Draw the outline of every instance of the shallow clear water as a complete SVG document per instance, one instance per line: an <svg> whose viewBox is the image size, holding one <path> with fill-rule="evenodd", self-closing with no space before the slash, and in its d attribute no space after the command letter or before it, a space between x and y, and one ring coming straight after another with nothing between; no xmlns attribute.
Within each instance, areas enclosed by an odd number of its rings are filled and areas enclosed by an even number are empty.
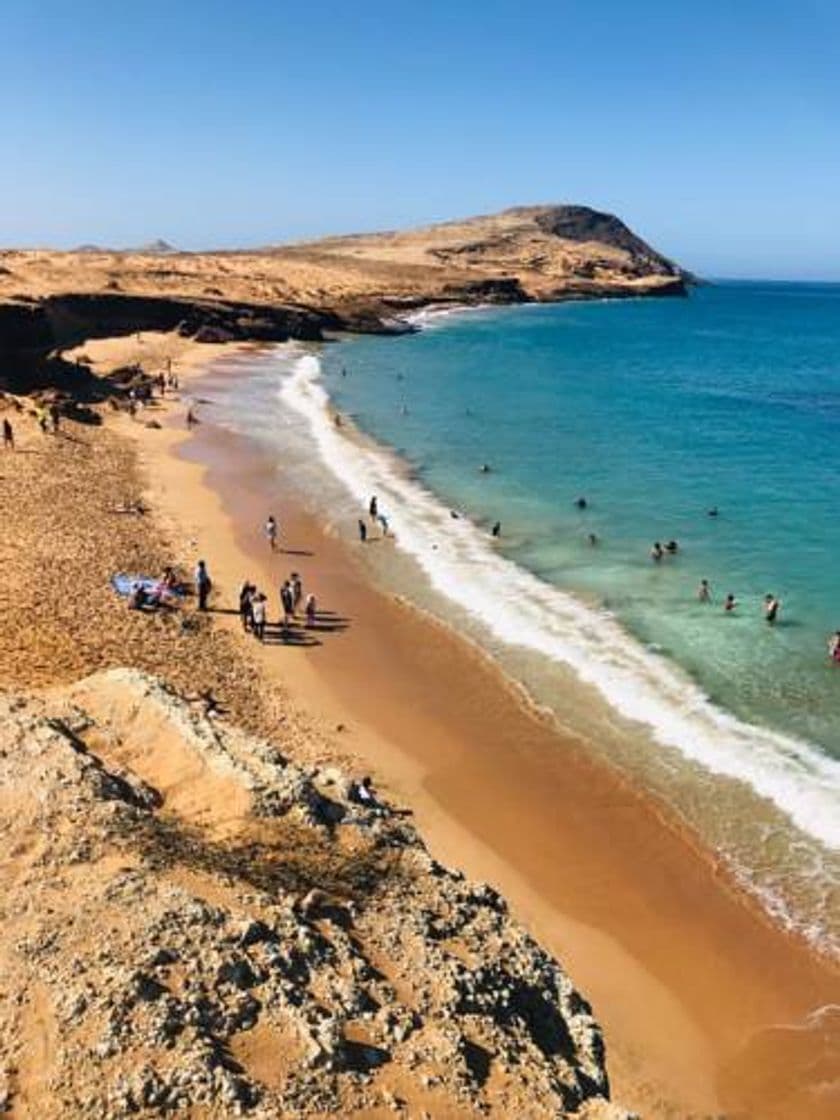
<svg viewBox="0 0 840 1120"><path fill-rule="evenodd" d="M558 305L486 311L438 321L438 327L400 340L358 339L327 353L325 368L330 394L363 429L400 451L430 488L483 525L502 520L504 552L546 581L596 597L638 637L681 663L715 700L744 718L801 735L840 757L840 672L826 658L826 638L840 623L840 285L724 285L699 289L687 300ZM655 566L648 557L652 542L673 539L680 543L680 555ZM762 620L762 598L770 591L783 603L779 624L770 628ZM702 577L711 581L714 603L703 607L695 597ZM728 591L741 603L735 615L725 617L720 604ZM589 502L583 514L573 504L580 494ZM600 541L593 549L586 539L591 531Z"/></svg>
<svg viewBox="0 0 840 1120"><path fill-rule="evenodd" d="M360 337L322 348L282 347L246 362L209 389L220 421L259 440L283 464L283 478L349 539L373 492L388 517L397 548L358 550L373 574L445 618L481 644L594 751L673 807L774 914L825 948L840 949L840 668L828 662L825 638L840 625L837 567L840 525L835 515L840 423L840 286L757 284L700 288L690 299L520 307L424 317L421 333L396 339ZM768 590L783 599L780 619L773 628L762 619L762 598ZM678 539L680 552L657 565L649 559L651 543ZM701 576L711 580L714 602L704 606L695 595ZM731 590L740 600L737 613L725 616L721 600ZM337 428L332 410L356 421ZM503 523L498 541L488 531L496 518Z"/></svg>

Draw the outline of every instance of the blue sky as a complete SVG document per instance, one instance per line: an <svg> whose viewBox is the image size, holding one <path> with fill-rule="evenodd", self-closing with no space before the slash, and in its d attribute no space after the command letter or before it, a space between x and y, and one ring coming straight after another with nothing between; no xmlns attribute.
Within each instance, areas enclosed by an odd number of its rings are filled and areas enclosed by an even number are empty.
<svg viewBox="0 0 840 1120"><path fill-rule="evenodd" d="M7 96L0 124L0 245L73 245L85 241L128 246L160 235L185 248L246 246L306 236L417 224L533 202L576 201L615 212L660 249L703 274L840 279L840 4L827 0L598 3L350 2L149 0L133 5L95 0L3 0L0 61Z"/></svg>

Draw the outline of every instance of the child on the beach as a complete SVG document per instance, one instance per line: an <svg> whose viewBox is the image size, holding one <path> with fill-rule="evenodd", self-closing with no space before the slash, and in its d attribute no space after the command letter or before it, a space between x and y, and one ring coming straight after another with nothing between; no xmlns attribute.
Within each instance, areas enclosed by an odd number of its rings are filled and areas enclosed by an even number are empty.
<svg viewBox="0 0 840 1120"><path fill-rule="evenodd" d="M311 627L316 622L317 608L317 603L314 594L310 593L306 599L305 608L306 626Z"/></svg>

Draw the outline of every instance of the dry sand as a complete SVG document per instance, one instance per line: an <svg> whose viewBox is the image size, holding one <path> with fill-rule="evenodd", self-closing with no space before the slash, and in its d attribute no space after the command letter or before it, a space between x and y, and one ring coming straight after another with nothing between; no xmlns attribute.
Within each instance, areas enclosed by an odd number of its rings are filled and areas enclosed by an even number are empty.
<svg viewBox="0 0 840 1120"><path fill-rule="evenodd" d="M527 707L494 665L439 624L367 585L345 547L300 510L283 507L285 540L306 556L268 555L258 532L277 479L253 451L206 424L183 446L182 405L174 405L175 428L151 431L124 416L110 420L105 431L73 425L64 438L42 437L30 419L18 424L22 452L11 474L0 464L3 506L16 512L5 524L0 585L0 684L34 685L72 679L97 667L127 663L161 671L181 688L212 687L244 724L257 732L287 719L301 757L361 757L380 782L415 809L418 823L439 857L500 888L534 933L566 966L604 1024L615 1098L651 1117L738 1114L820 1120L838 1114L840 1065L837 1020L806 1024L805 1015L824 1005L840 1003L840 979L834 969L768 923L665 812L588 758L581 744L564 737ZM163 619L131 618L105 587L108 573L118 567L158 566L174 556L187 565L205 553L216 585L215 608L233 611L238 583L248 574L270 591L275 610L277 581L295 566L325 606L350 624L317 633L317 646L260 646L240 632L234 614L214 613L196 664L195 648ZM138 347L162 362L170 341L147 337L84 347L103 366L138 359ZM107 512L111 503L135 496L143 488L154 511L138 536L136 519ZM179 340L175 356L184 377L190 359Z"/></svg>

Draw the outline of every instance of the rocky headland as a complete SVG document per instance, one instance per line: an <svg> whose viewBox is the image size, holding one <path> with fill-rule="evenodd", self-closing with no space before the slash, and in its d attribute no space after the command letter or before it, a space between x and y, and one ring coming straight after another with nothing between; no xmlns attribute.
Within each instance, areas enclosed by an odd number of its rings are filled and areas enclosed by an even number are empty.
<svg viewBox="0 0 840 1120"><path fill-rule="evenodd" d="M246 251L178 252L162 242L137 250L116 251L87 246L75 251L0 250L0 378L11 388L9 366L21 378L43 370L45 358L87 339L149 331L173 331L207 342L317 340L334 331L396 333L412 329L405 313L423 306L683 295L692 277L640 239L618 218L580 205L519 207L496 214L405 231L346 236Z"/></svg>

